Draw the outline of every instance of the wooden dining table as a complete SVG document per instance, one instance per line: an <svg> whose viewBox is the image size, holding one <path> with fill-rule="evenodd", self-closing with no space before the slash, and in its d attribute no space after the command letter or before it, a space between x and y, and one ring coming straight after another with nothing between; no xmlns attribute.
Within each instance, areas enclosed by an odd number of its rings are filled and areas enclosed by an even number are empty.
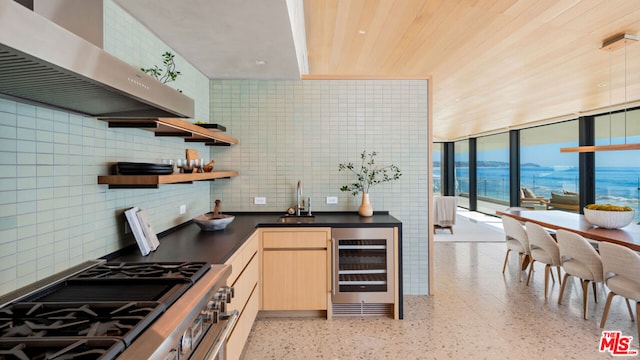
<svg viewBox="0 0 640 360"><path fill-rule="evenodd" d="M625 227L618 229L609 229L601 228L590 223L586 220L585 215L556 210L504 210L495 212L501 216L509 216L523 222L531 222L553 230L561 229L574 232L588 239L599 241L605 241L625 246L635 251L640 251L640 225L633 223Z"/></svg>

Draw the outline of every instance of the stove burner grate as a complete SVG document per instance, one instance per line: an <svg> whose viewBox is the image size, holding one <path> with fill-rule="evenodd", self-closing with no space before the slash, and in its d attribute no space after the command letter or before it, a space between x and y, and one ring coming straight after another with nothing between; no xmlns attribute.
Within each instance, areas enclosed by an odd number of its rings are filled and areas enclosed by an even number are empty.
<svg viewBox="0 0 640 360"><path fill-rule="evenodd" d="M64 360L70 359L81 360L94 360L113 359L124 350L125 346L122 341L115 339L54 339L45 341L29 339L22 339L20 340L4 340L0 341L0 359L7 360L43 360L47 359Z"/></svg>
<svg viewBox="0 0 640 360"><path fill-rule="evenodd" d="M182 279L194 283L210 268L209 264L205 262L178 262L144 263L132 263L121 262L117 263L104 263L83 272L73 277L73 279L135 279L139 278L152 279L162 278L163 279Z"/></svg>
<svg viewBox="0 0 640 360"><path fill-rule="evenodd" d="M13 299L0 309L0 360L17 359L54 359L98 360L115 359L155 322L169 307L210 270L211 264L204 262L144 263L103 263L70 276L66 275L20 297Z"/></svg>
<svg viewBox="0 0 640 360"><path fill-rule="evenodd" d="M132 342L135 337L164 311L164 306L158 302L144 303L133 302L129 303L79 304L57 303L19 303L0 310L0 340L7 338L31 338L100 337L106 336L120 338L128 344Z"/></svg>

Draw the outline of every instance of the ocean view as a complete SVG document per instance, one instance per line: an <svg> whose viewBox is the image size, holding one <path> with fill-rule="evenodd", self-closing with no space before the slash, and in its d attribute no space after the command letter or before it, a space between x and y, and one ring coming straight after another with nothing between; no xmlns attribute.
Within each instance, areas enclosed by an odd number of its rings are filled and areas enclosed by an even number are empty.
<svg viewBox="0 0 640 360"><path fill-rule="evenodd" d="M596 169L596 203L609 203L624 206L629 206L636 211L636 222L640 215L640 168L600 167ZM537 196L551 197L551 192L563 193L563 191L579 192L579 176L577 167L564 166L554 167L542 167L530 166L521 168L521 187L526 187L533 191ZM478 185L477 189L479 197L487 197L505 201L509 201L509 167L500 166L498 167L478 167L477 175L478 179ZM456 166L456 193L469 193L468 172L468 167L462 167ZM440 168L434 167L434 178L439 182ZM439 184L434 184L435 189L439 189Z"/></svg>

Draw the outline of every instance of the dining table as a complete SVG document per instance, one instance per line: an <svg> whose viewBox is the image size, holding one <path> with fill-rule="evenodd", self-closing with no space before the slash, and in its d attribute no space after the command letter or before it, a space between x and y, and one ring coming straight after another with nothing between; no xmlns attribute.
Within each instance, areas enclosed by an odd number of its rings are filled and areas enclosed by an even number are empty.
<svg viewBox="0 0 640 360"><path fill-rule="evenodd" d="M495 213L500 216L509 216L524 223L529 222L535 223L545 228L556 230L560 229L576 233L588 239L613 243L625 246L635 251L640 251L640 225L637 223L632 223L624 227L617 229L609 229L596 226L587 221L585 215L558 210L502 210Z"/></svg>

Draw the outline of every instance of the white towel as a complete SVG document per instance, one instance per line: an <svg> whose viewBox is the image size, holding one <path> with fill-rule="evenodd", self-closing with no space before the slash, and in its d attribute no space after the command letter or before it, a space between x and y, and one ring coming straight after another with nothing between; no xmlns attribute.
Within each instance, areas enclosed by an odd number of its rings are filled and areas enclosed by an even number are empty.
<svg viewBox="0 0 640 360"><path fill-rule="evenodd" d="M440 196L433 198L435 199L434 210L434 223L442 227L449 227L455 224L457 205L457 200L455 196Z"/></svg>

